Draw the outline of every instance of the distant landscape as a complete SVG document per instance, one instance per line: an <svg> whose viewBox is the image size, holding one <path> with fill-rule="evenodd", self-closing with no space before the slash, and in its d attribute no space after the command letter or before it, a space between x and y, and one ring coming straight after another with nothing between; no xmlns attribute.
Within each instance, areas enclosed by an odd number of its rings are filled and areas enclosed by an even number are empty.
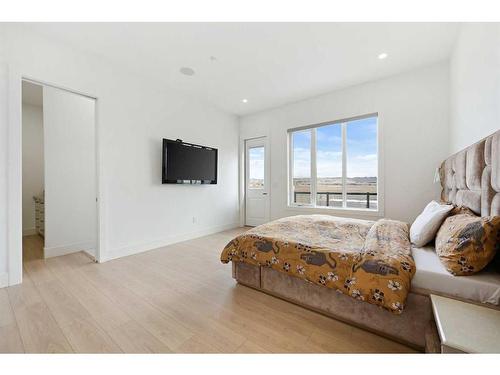
<svg viewBox="0 0 500 375"><path fill-rule="evenodd" d="M347 186L347 206L353 208L367 208L367 195L349 195L349 193L377 193L377 177L354 177L346 179ZM317 200L317 205L323 206L342 207L342 198L340 194L342 193L342 177L333 177L329 178L318 178L317 191L318 195ZM296 192L296 203L309 203L310 199L310 194L304 194L310 192L310 179L304 178L294 178L294 192ZM377 196L370 195L370 209L377 209ZM339 193L328 196L329 201L327 205L327 195L322 193Z"/></svg>
<svg viewBox="0 0 500 375"><path fill-rule="evenodd" d="M365 192L376 193L377 191L377 177L355 177L346 179L348 192L360 192L367 193ZM342 177L331 177L329 178L319 178L318 181L317 188L318 192L335 192L342 193ZM310 191L310 179L306 178L294 178L294 191L301 192L306 192Z"/></svg>
<svg viewBox="0 0 500 375"><path fill-rule="evenodd" d="M354 177L352 178L347 178L347 206L353 208L367 208L367 198L366 194L360 195L351 195L348 193L364 193L377 194L377 177ZM317 186L318 197L317 198L317 205L322 206L327 206L327 194L324 193L338 193L328 195L329 201L328 206L335 207L342 207L342 177L329 177L327 178L319 178ZM310 202L310 193L310 178L293 178L296 203L302 203L306 204ZM250 179L250 188L262 188L263 184L263 179ZM370 195L370 209L377 209L378 201L376 195Z"/></svg>
<svg viewBox="0 0 500 375"><path fill-rule="evenodd" d="M348 191L353 192L364 192L377 193L377 177L355 177L353 178L347 178ZM342 192L342 177L330 177L328 178L322 178L318 179L318 192ZM294 178L294 190L298 192L308 192L310 189L310 178ZM250 179L250 188L263 188L263 179Z"/></svg>

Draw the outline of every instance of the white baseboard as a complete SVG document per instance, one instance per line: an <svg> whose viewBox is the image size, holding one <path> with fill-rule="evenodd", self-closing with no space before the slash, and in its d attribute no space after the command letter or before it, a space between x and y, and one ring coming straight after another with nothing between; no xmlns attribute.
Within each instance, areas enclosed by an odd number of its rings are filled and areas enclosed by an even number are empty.
<svg viewBox="0 0 500 375"><path fill-rule="evenodd" d="M111 260L144 252L188 240L216 233L235 228L240 227L239 222L224 225L209 227L199 231L173 236L158 240L134 245L112 250L105 253L106 254L101 254L101 262L105 262Z"/></svg>
<svg viewBox="0 0 500 375"><path fill-rule="evenodd" d="M44 257L47 258L64 255L76 252L83 251L88 252L92 254L94 253L95 243L93 242L85 242L83 243L79 243L47 248L48 247L44 247Z"/></svg>
<svg viewBox="0 0 500 375"><path fill-rule="evenodd" d="M6 287L8 286L8 282L9 276L8 278L8 273L4 272L5 273L0 273L0 288Z"/></svg>
<svg viewBox="0 0 500 375"><path fill-rule="evenodd" d="M33 235L37 234L36 229L37 228L26 228L28 229L23 229L23 236L26 236Z"/></svg>

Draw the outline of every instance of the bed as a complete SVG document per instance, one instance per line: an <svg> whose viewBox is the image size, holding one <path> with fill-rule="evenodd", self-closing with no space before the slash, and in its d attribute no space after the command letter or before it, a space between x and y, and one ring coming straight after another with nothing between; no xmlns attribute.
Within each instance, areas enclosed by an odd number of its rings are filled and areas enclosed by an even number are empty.
<svg viewBox="0 0 500 375"><path fill-rule="evenodd" d="M254 228L232 240L222 252L221 261L226 263L230 261L241 262L259 267L263 266L306 281L310 283L329 288L341 294L382 307L396 314L402 314L415 268L411 253L407 223L383 219L376 222L342 218L325 215L299 215L276 220Z"/></svg>
<svg viewBox="0 0 500 375"><path fill-rule="evenodd" d="M498 308L500 300L500 274L488 268L473 276L453 276L444 269L432 247L416 248L410 246L407 236L408 226L400 222L383 219L376 222L338 218L319 214L281 219L255 228L231 241L222 252L222 262L232 262L233 276L237 282L401 342L421 350L426 350L426 344L435 340L435 331L429 295L433 293ZM445 160L440 167L443 201L466 207L481 216L500 215L500 131ZM350 285L354 278L356 284Z"/></svg>
<svg viewBox="0 0 500 375"><path fill-rule="evenodd" d="M412 247L412 255L416 265L416 272L412 280L412 291L424 294L435 294L452 297L457 299L485 304L495 307L500 306L500 273L491 266L476 274L468 276L454 276L447 272L437 255L433 246L428 246L421 248Z"/></svg>

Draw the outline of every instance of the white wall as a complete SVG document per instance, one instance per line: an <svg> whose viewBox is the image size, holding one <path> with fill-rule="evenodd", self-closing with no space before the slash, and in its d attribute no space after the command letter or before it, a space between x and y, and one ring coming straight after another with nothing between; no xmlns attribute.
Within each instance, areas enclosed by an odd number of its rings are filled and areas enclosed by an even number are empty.
<svg viewBox="0 0 500 375"><path fill-rule="evenodd" d="M157 247L167 243L221 230L238 225L238 131L237 118L177 91L172 90L153 81L143 79L100 58L48 40L24 31L22 26L2 24L0 30L4 39L3 48L6 61L12 69L27 77L44 81L90 94L97 97L98 134L102 200L102 256L107 259ZM163 138L180 138L189 142L208 145L219 149L218 185L202 186L161 185L161 139ZM5 256L0 261L0 270L5 268ZM0 207L6 201L3 195ZM6 165L1 165L2 172Z"/></svg>
<svg viewBox="0 0 500 375"><path fill-rule="evenodd" d="M500 129L500 23L467 23L462 25L459 34L450 62L450 133L451 137L450 148L451 153L456 152Z"/></svg>
<svg viewBox="0 0 500 375"><path fill-rule="evenodd" d="M84 250L94 253L97 237L96 189L95 134L95 100L87 97L51 87L43 87L43 108L45 160L45 257L56 256Z"/></svg>
<svg viewBox="0 0 500 375"><path fill-rule="evenodd" d="M35 234L35 205L33 200L33 196L38 196L43 193L44 185L44 164L43 141L43 112L41 107L23 103L22 108L22 140L23 144L22 155L22 177L23 181L22 192L23 215L22 219L23 225L23 235Z"/></svg>
<svg viewBox="0 0 500 375"><path fill-rule="evenodd" d="M302 213L333 213L324 209L311 210L307 209L287 208L287 129L297 127L377 112L379 113L379 129L381 134L382 160L383 168L379 176L383 179L386 217L412 222L430 200L438 197L439 187L433 183L434 170L448 154L448 102L449 74L447 62L400 75L334 92L329 94L244 117L240 120L240 138L244 139L266 135L270 138L271 172L271 219ZM369 218L365 215L355 215L348 212L349 216Z"/></svg>

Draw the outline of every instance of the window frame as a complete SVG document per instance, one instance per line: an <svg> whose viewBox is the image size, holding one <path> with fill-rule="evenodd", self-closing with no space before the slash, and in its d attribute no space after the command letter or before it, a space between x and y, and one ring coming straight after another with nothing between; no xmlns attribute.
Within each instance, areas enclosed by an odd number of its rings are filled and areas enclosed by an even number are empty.
<svg viewBox="0 0 500 375"><path fill-rule="evenodd" d="M383 188L383 160L381 140L382 129L380 123L380 117L378 112L368 114L319 123L317 124L297 127L287 129L288 159L288 194L287 201L289 209L293 209L308 210L312 212L325 210L332 211L336 211L340 213L352 212L362 214L366 216L383 216L384 211ZM377 182L377 209L369 209L363 208L347 207L346 201L347 195L347 123L353 121L364 119L375 117L377 122ZM322 206L317 206L317 154L317 129L325 126L341 124L341 132L342 140L341 144L342 156L342 207ZM311 130L311 195L310 203L295 203L293 200L294 194L293 187L293 132Z"/></svg>

